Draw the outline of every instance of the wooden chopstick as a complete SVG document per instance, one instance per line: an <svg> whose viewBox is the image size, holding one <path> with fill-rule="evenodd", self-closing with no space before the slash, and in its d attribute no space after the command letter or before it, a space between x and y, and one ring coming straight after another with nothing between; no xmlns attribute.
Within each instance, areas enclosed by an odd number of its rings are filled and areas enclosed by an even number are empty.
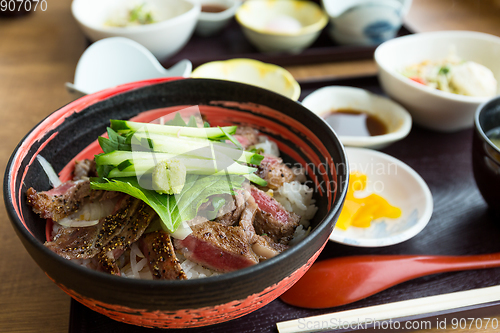
<svg viewBox="0 0 500 333"><path fill-rule="evenodd" d="M365 326L371 323L392 319L393 322L399 318L432 313L486 303L492 302L500 300L500 286L495 286L451 293L408 300L362 308L303 318L276 323L279 333L299 333L330 331L337 329L346 329L349 324L353 326Z"/></svg>

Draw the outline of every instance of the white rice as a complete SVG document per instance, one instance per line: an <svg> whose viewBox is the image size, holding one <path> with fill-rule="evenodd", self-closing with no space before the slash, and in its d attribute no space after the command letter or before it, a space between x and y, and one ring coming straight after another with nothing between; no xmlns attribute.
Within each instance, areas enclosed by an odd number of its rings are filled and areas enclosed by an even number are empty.
<svg viewBox="0 0 500 333"><path fill-rule="evenodd" d="M212 276L220 275L221 273L208 269L198 264L187 259L183 256L177 252L177 259L181 262L181 266L188 279L195 279L207 277Z"/></svg>
<svg viewBox="0 0 500 333"><path fill-rule="evenodd" d="M301 216L300 224L307 228L309 225L309 221L315 214L318 208L314 205L316 201L312 198L313 194L313 190L308 187L308 186L297 181L293 181L288 183L284 183L278 190L274 191L274 198L283 205L284 208L289 211Z"/></svg>
<svg viewBox="0 0 500 333"><path fill-rule="evenodd" d="M269 140L267 137L263 136L259 136L259 143L254 146L254 147L258 149L262 149L263 153L279 157L280 153L277 144L273 141Z"/></svg>
<svg viewBox="0 0 500 333"><path fill-rule="evenodd" d="M123 255L130 258L128 263L120 270L123 277L137 279L152 279L152 274L147 263L147 260L135 242L131 245L130 252ZM213 271L202 266L187 259L181 253L176 253L177 258L181 263L181 267L185 273L188 279L195 279L218 275L222 273Z"/></svg>

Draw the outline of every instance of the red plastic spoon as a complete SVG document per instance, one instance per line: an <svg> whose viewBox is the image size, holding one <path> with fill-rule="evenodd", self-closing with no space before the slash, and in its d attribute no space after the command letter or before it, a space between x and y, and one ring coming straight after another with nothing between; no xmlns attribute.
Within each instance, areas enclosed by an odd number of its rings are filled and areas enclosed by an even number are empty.
<svg viewBox="0 0 500 333"><path fill-rule="evenodd" d="M500 253L470 256L433 256L411 255L361 256L344 257L329 259L315 263L295 285L281 296L282 300L291 305L308 308L328 308L343 305L365 298L402 282L426 275L445 272L487 268L500 266Z"/></svg>

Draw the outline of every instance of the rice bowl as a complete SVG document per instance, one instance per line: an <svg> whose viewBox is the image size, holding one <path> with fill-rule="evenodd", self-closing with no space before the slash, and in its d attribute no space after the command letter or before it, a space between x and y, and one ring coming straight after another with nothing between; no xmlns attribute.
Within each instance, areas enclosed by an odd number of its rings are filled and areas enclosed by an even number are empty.
<svg viewBox="0 0 500 333"><path fill-rule="evenodd" d="M15 151L7 167L4 189L7 210L17 234L30 254L51 279L64 291L79 302L93 310L119 321L140 326L162 328L184 328L211 325L243 316L271 302L298 280L317 257L328 239L345 197L346 170L334 168L338 164L346 164L345 154L338 139L321 119L305 111L301 105L270 91L238 83L214 80L190 79L180 80L158 79L124 85L84 97L56 111L29 133ZM47 178L39 176L43 171L34 157L38 153L44 156L61 178L66 174L64 167L79 155L83 149L104 132L110 118L128 119L142 112L159 112L166 107L193 105L198 105L211 123L223 126L230 124L247 124L258 128L278 145L285 161L296 161L307 168L309 178L315 183L329 184L322 189L314 185L317 212L311 222L311 232L303 241L277 256L257 265L226 274L184 281L158 281L127 279L89 270L58 256L42 245L45 240L45 226L26 204L25 190L29 187L47 190L51 187ZM334 192L333 183L340 184ZM314 133L303 123L315 129Z"/></svg>

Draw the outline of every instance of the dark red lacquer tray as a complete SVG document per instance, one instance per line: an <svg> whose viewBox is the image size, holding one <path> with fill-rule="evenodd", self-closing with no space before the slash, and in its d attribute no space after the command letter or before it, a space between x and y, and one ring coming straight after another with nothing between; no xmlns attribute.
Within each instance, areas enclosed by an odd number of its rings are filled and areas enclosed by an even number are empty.
<svg viewBox="0 0 500 333"><path fill-rule="evenodd" d="M418 254L467 255L487 253L500 251L500 221L494 219L489 213L486 205L476 187L473 177L471 163L471 152L472 130L464 130L453 134L436 133L414 126L409 136L403 140L392 145L383 151L405 162L417 171L429 185L434 198L434 212L428 226L417 236L403 243L383 248L357 248L329 242L318 260L340 256L367 254ZM287 305L278 299L259 310L242 318L218 325L202 328L168 331L228 333L277 332L276 323L289 320L339 311L359 308L392 302L491 286L499 284L500 268L482 270L439 274L413 280L399 285L378 294L352 304L336 308L317 310L302 309ZM72 300L69 333L106 332L110 333L147 332L160 332L161 330L140 328L116 322L86 308ZM327 85L344 85L364 88L376 93L382 94L376 77L362 77L351 79L302 83L302 98L314 90ZM500 301L446 312L432 314L432 316L477 317L489 317L500 314Z"/></svg>

